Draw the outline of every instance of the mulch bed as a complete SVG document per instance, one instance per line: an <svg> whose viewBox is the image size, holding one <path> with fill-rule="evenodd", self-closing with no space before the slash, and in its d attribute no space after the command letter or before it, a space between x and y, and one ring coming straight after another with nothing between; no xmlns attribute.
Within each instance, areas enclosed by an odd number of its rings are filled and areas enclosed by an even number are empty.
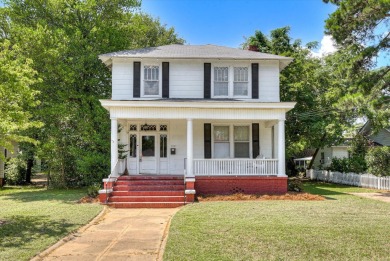
<svg viewBox="0 0 390 261"><path fill-rule="evenodd" d="M77 201L77 203L98 203L99 201L99 197L92 197L86 196Z"/></svg>
<svg viewBox="0 0 390 261"><path fill-rule="evenodd" d="M197 196L198 202L207 201L235 201L256 200L260 201L269 200L285 200L308 201L316 201L325 200L325 198L319 195L315 195L307 193L290 192L282 195L262 195L244 194L240 193L231 195L201 195Z"/></svg>

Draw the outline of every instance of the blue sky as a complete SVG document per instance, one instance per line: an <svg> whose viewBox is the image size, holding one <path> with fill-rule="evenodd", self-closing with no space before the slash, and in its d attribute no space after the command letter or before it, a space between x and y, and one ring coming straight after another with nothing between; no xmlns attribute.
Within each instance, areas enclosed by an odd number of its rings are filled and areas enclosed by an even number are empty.
<svg viewBox="0 0 390 261"><path fill-rule="evenodd" d="M186 40L188 44L214 44L233 47L239 47L244 40L244 36L248 37L254 34L255 30L259 30L267 34L272 30L276 28L287 26L291 26L291 36L295 39L300 39L305 43L312 41L316 41L321 42L324 35L324 20L336 9L334 5L324 3L320 0L142 0L142 4L141 9L155 17L159 17L162 23L174 27L178 34Z"/></svg>

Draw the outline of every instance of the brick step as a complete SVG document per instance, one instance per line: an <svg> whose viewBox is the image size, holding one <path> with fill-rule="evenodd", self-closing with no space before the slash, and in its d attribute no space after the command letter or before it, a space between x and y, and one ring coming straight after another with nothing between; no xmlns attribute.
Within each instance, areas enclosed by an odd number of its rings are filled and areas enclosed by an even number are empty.
<svg viewBox="0 0 390 261"><path fill-rule="evenodd" d="M184 205L184 202L112 202L107 205L116 208L174 208L179 207Z"/></svg>
<svg viewBox="0 0 390 261"><path fill-rule="evenodd" d="M185 202L185 198L183 194L182 196L113 196L109 198L109 202L158 202Z"/></svg>
<svg viewBox="0 0 390 261"><path fill-rule="evenodd" d="M114 184L117 185L183 185L185 181L181 180L119 180Z"/></svg>
<svg viewBox="0 0 390 261"><path fill-rule="evenodd" d="M180 190L184 191L185 187L184 185L115 185L113 189L115 191L180 191Z"/></svg>
<svg viewBox="0 0 390 261"><path fill-rule="evenodd" d="M163 196L184 196L184 191L113 191L111 194L111 196Z"/></svg>
<svg viewBox="0 0 390 261"><path fill-rule="evenodd" d="M118 177L118 180L184 180L184 176L170 175L160 176L152 175L148 176L142 175L131 175L129 176L122 176Z"/></svg>

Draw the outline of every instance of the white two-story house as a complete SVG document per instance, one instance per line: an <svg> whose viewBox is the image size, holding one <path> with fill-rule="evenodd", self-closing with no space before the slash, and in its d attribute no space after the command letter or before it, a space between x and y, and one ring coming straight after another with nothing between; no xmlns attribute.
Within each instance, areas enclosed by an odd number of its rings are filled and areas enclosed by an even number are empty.
<svg viewBox="0 0 390 261"><path fill-rule="evenodd" d="M111 122L111 178L121 175L126 168L130 175L185 176L187 193L224 194L237 192L250 193L285 193L287 189L287 178L285 170L285 114L294 107L295 102L280 102L279 74L293 59L286 57L213 45L168 45L99 55L100 60L112 70L112 98L108 100L101 100L101 105L109 111ZM118 144L124 144L127 151L127 161L118 160Z"/></svg>

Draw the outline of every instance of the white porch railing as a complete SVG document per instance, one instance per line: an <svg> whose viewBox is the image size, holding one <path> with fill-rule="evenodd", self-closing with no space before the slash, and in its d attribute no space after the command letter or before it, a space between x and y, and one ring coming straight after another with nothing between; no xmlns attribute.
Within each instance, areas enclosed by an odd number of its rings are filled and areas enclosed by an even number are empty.
<svg viewBox="0 0 390 261"><path fill-rule="evenodd" d="M194 159L194 163L193 170L195 176L212 176L225 175L229 176L262 175L266 176L271 175L278 175L278 159Z"/></svg>

